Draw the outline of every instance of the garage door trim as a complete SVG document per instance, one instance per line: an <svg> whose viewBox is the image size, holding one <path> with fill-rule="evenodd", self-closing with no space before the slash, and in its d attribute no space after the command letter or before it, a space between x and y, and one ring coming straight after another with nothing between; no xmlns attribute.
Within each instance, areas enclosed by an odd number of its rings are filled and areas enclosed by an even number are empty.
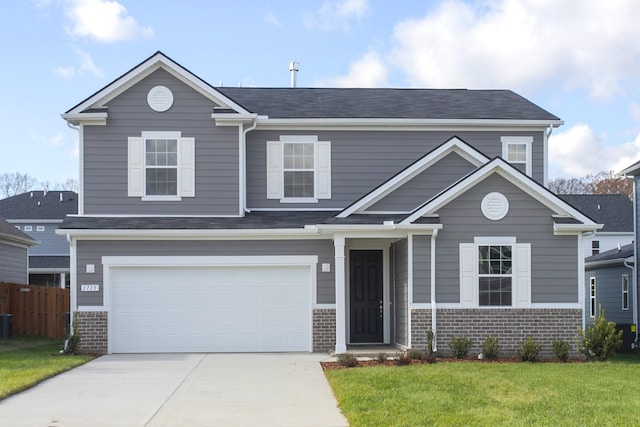
<svg viewBox="0 0 640 427"><path fill-rule="evenodd" d="M108 312L107 330L108 344L108 353L112 353L112 327L111 292L111 268L134 267L138 268L153 267L236 267L242 266L253 267L271 267L304 266L309 267L309 287L310 301L308 302L309 314L309 351L311 351L313 335L312 326L312 312L311 308L315 305L316 295L317 256L103 256L102 261L103 267L103 292L104 304Z"/></svg>

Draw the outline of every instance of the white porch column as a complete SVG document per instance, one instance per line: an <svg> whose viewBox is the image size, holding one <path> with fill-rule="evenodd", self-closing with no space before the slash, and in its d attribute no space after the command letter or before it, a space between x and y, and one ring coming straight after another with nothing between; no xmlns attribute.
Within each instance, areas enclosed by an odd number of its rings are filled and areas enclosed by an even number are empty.
<svg viewBox="0 0 640 427"><path fill-rule="evenodd" d="M336 342L335 353L339 354L347 352L346 343L346 324L345 269L345 238L336 236L334 240L335 266L336 321Z"/></svg>
<svg viewBox="0 0 640 427"><path fill-rule="evenodd" d="M66 287L66 273L60 273L60 288L65 289Z"/></svg>

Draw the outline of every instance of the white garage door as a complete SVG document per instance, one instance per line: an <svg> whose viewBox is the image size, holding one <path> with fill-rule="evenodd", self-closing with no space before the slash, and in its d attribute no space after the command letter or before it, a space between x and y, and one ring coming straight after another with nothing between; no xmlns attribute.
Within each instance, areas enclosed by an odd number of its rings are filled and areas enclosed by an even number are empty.
<svg viewBox="0 0 640 427"><path fill-rule="evenodd" d="M110 300L109 309L110 351L114 353L186 352L260 352L311 351L311 291L309 266L233 266L191 267L111 267L109 275Z"/></svg>

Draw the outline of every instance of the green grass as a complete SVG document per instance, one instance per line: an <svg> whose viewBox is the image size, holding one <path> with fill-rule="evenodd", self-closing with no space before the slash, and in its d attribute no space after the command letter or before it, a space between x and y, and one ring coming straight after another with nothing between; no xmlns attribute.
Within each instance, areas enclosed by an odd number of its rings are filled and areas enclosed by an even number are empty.
<svg viewBox="0 0 640 427"><path fill-rule="evenodd" d="M400 367L373 367L325 371L343 412L352 426L602 426L606 425L623 426L640 424L640 380L640 355L619 356L611 362L575 363L441 363Z"/></svg>
<svg viewBox="0 0 640 427"><path fill-rule="evenodd" d="M14 337L13 339L0 339L0 400L31 387L46 379L91 360L92 356L66 356L59 353L62 346L62 341L35 337Z"/></svg>

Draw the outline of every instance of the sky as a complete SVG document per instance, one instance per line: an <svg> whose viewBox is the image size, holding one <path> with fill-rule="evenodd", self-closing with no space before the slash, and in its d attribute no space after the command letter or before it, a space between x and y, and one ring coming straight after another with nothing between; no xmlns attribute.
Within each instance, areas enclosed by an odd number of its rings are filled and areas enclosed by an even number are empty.
<svg viewBox="0 0 640 427"><path fill-rule="evenodd" d="M0 9L0 45L3 58L0 75L0 116L5 140L0 158L0 173L21 172L54 185L78 176L78 134L59 116L159 50L214 86L289 87L289 63L296 60L301 65L297 78L298 87L366 87L511 89L564 120L564 125L554 130L549 140L549 177L578 177L610 170L618 171L640 159L640 1L634 0L369 0L238 0L233 2L218 0L3 0Z"/></svg>

